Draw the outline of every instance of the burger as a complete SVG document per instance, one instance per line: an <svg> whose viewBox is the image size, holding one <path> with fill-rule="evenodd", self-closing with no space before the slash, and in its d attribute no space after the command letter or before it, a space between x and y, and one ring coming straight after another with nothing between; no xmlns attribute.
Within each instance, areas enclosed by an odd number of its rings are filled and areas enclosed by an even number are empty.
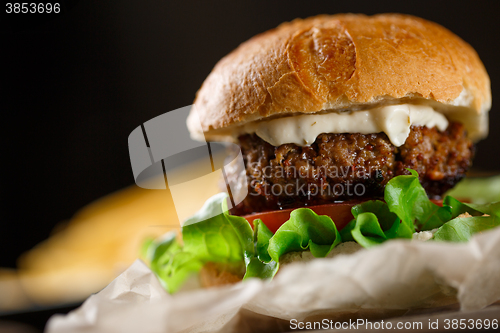
<svg viewBox="0 0 500 333"><path fill-rule="evenodd" d="M175 292L194 279L205 286L233 283L250 278L272 279L289 262L352 252L361 247L368 248L395 238L437 241L467 241L474 233L498 226L500 218L500 204L474 205L443 195L465 176L472 163L475 142L487 136L491 97L489 77L477 54L471 46L440 25L408 15L384 14L372 16L344 14L295 20L251 38L217 63L197 94L187 125L193 138L203 141L231 141L240 147L244 164L227 169L225 179L230 195L242 197L237 192L246 193L246 197L230 206L227 194L222 193L208 200L202 209L184 223L181 237L171 234L146 244L143 254L168 291Z"/></svg>

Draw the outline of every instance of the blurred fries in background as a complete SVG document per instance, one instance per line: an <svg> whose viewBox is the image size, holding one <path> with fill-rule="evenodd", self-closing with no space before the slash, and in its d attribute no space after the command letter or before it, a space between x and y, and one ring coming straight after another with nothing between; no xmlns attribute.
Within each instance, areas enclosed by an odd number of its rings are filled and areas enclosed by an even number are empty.
<svg viewBox="0 0 500 333"><path fill-rule="evenodd" d="M68 222L55 229L52 236L21 256L18 261L18 271L10 269L0 270L0 310L10 310L26 308L35 305L45 305L64 304L82 301L90 295L102 289L138 258L142 244L147 238L157 237L171 230L180 230L180 225L177 213L185 215L192 210L193 201L202 204L204 199L218 192L217 178L205 176L205 183L192 193L192 202L183 207L178 207L176 212L169 190L148 190L140 188L135 185L104 197L83 208ZM196 167L196 163L182 167L182 172L190 173Z"/></svg>

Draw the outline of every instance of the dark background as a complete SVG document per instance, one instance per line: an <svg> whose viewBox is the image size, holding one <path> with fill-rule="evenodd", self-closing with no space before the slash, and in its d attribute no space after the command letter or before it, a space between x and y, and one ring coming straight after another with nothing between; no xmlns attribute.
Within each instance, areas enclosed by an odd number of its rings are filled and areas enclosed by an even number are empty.
<svg viewBox="0 0 500 333"><path fill-rule="evenodd" d="M499 39L500 17L494 1L358 1L122 1L62 1L62 12L58 14L6 14L3 7L0 25L2 31L0 75L1 138L0 231L0 266L13 268L18 255L46 238L57 223L70 218L78 209L94 199L134 183L126 144L129 133L142 123L165 112L191 104L198 88L218 60L248 38L291 19L325 13L358 12L369 14L388 12L408 13L440 23L460 36L477 50L491 77L494 103L490 121L490 136L479 144L475 167L481 170L500 170L500 151L497 147L500 137L500 111L495 110L500 84Z"/></svg>

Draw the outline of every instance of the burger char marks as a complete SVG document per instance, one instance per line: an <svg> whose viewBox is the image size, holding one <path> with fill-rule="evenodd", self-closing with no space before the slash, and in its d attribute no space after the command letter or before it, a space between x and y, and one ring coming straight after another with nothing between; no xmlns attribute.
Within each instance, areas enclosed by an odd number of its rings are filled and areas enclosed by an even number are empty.
<svg viewBox="0 0 500 333"><path fill-rule="evenodd" d="M409 174L408 167L419 172L421 182L430 197L437 198L463 178L471 165L474 149L472 142L468 139L463 125L453 121L443 133L434 128L412 126L410 135L403 146L395 147L384 133L370 134L320 134L312 145L303 147L291 143L275 147L264 141L254 134L242 135L239 139L245 163L249 193L245 200L234 209L233 213L242 215L258 211L264 211L331 203L335 201L365 198L381 198L386 184L392 178L398 175ZM238 182L237 174L228 174L228 182Z"/></svg>

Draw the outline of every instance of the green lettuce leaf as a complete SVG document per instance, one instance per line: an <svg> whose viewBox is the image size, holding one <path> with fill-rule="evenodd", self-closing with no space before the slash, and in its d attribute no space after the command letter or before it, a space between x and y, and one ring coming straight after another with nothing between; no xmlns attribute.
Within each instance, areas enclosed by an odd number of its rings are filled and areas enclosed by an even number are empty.
<svg viewBox="0 0 500 333"><path fill-rule="evenodd" d="M252 257L250 261L246 267L246 272L243 278L244 281L249 278L253 278L268 279L273 278L277 272L279 268L279 264L272 260L268 263L263 262L256 257Z"/></svg>
<svg viewBox="0 0 500 333"><path fill-rule="evenodd" d="M233 266L248 265L254 256L253 233L250 225L244 218L230 215L227 211L227 194L221 193L210 198L198 213L186 221L182 229L183 247L178 244L174 236L166 237L163 242L151 243L150 248L146 251L149 258L151 268L158 276L168 291L172 293L178 290L190 275L199 272L205 263L209 262L229 264Z"/></svg>
<svg viewBox="0 0 500 333"><path fill-rule="evenodd" d="M307 208L300 208L291 212L290 219L280 227L269 241L268 251L270 256L274 261L279 262L279 258L285 253L309 249L314 257L325 257L335 246L341 242L341 237L334 223L330 217L317 215L315 212Z"/></svg>
<svg viewBox="0 0 500 333"><path fill-rule="evenodd" d="M180 248L179 244L176 239L176 232L170 232L155 240L149 240L147 244L148 244L143 254L146 259L152 263L152 266L156 265L163 255L168 252L173 252L179 250Z"/></svg>
<svg viewBox="0 0 500 333"><path fill-rule="evenodd" d="M355 241L365 248L380 244L388 239L395 238L411 238L411 234L399 233L401 224L400 220L397 215L391 212L387 204L378 200L364 202L364 203L354 206L351 210L354 218L341 232L342 241Z"/></svg>
<svg viewBox="0 0 500 333"><path fill-rule="evenodd" d="M379 244L387 240L387 238L383 231L375 214L368 212L361 214L357 216L355 225L351 232L352 236L357 243L366 248Z"/></svg>
<svg viewBox="0 0 500 333"><path fill-rule="evenodd" d="M355 219L361 214L369 212L375 214L379 220L380 226L384 231L388 230L392 228L395 220L399 219L397 215L389 210L389 206L385 202L378 200L370 200L357 205L352 208L351 211Z"/></svg>
<svg viewBox="0 0 500 333"><path fill-rule="evenodd" d="M254 251L255 255L246 266L246 272L243 279L254 277L265 279L274 277L279 268L279 264L271 258L268 251L269 241L272 238L273 234L259 218L254 221Z"/></svg>
<svg viewBox="0 0 500 333"><path fill-rule="evenodd" d="M434 235L433 239L436 241L464 242L469 241L474 234L491 229L500 225L500 217L497 215L492 215L488 216L477 216L456 218L441 226Z"/></svg>
<svg viewBox="0 0 500 333"><path fill-rule="evenodd" d="M415 170L408 169L412 175L406 175L398 176L390 180L386 186L384 194L384 198L388 205L390 211L395 213L402 221L401 230L401 234L408 235L412 233L416 230L429 230L439 227L451 219L451 211L449 207L445 206L441 207L433 203L429 200L425 191L421 185L418 178L418 174Z"/></svg>
<svg viewBox="0 0 500 333"><path fill-rule="evenodd" d="M253 232L250 225L244 218L236 216L229 215L226 202L227 194L221 193L210 198L202 208L198 214L186 221L182 229L182 233L185 252L196 254L197 258L206 262L236 262L244 260L247 261L253 256Z"/></svg>
<svg viewBox="0 0 500 333"><path fill-rule="evenodd" d="M204 264L192 254L183 252L182 248L176 239L176 234L173 232L166 234L158 240L149 241L144 254L149 263L151 270L158 276L160 281L166 290L172 293L176 292L190 275L197 274Z"/></svg>
<svg viewBox="0 0 500 333"><path fill-rule="evenodd" d="M341 228L340 233L339 231L341 238L342 242L355 241L355 240L352 235L352 230L355 228L356 224L356 219L352 219L342 230Z"/></svg>
<svg viewBox="0 0 500 333"><path fill-rule="evenodd" d="M273 234L268 228L259 218L254 221L254 248L257 258L263 262L270 262L272 259L268 252L269 242L273 235Z"/></svg>
<svg viewBox="0 0 500 333"><path fill-rule="evenodd" d="M473 216L481 216L485 214L492 215L500 215L500 202L491 203L485 204L478 204L464 203L450 196L446 196L443 201L443 205L449 206L452 214L452 218L455 218L461 214L467 213Z"/></svg>
<svg viewBox="0 0 500 333"><path fill-rule="evenodd" d="M453 219L462 214L467 213L468 213L473 216L479 216L484 214L480 212L466 204L461 202L458 200L450 196L446 196L443 201L443 205L450 207L451 214Z"/></svg>
<svg viewBox="0 0 500 333"><path fill-rule="evenodd" d="M500 202L493 202L495 203L481 204L464 204L475 210L481 213L490 215L500 217Z"/></svg>
<svg viewBox="0 0 500 333"><path fill-rule="evenodd" d="M438 230L434 235L433 239L437 241L444 241L461 242L468 241L473 235L500 225L500 202L498 202L487 204L470 204L461 202L451 196L447 196L443 201L443 204L449 206L452 213L453 219L442 226ZM465 213L472 215L469 217L456 217Z"/></svg>

